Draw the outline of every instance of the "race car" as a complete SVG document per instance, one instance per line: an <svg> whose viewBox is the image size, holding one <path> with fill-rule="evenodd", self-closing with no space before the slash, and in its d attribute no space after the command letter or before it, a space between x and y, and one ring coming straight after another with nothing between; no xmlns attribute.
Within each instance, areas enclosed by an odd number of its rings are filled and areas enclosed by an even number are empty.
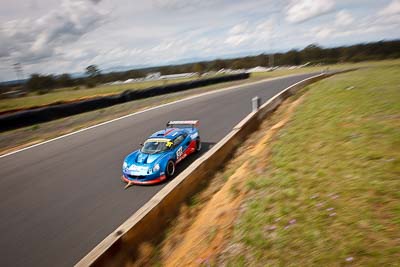
<svg viewBox="0 0 400 267"><path fill-rule="evenodd" d="M169 121L165 129L154 133L145 141L141 148L128 155L124 160L122 168L122 180L127 183L126 188L134 184L156 184L170 178L174 175L176 165L190 154L201 151L201 142L198 128L199 120L188 120L186 121Z"/></svg>

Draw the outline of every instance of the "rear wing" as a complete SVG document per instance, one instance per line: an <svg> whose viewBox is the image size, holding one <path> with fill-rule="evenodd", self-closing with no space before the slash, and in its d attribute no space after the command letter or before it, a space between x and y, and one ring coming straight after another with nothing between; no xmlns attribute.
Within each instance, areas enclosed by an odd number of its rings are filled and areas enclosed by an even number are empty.
<svg viewBox="0 0 400 267"><path fill-rule="evenodd" d="M199 125L199 121L197 120L187 120L185 121L169 121L166 126L168 127L166 128L197 128Z"/></svg>

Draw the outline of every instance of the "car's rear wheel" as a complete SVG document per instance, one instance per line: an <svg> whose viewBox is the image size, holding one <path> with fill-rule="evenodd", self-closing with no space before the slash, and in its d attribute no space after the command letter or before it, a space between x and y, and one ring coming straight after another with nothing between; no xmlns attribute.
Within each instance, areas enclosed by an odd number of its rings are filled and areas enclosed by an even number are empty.
<svg viewBox="0 0 400 267"><path fill-rule="evenodd" d="M196 141L196 148L195 152L197 153L200 152L201 148L201 141L199 137Z"/></svg>
<svg viewBox="0 0 400 267"><path fill-rule="evenodd" d="M165 174L166 172L166 177L169 179L170 178L174 175L175 171L175 163L171 160L169 160L167 164Z"/></svg>

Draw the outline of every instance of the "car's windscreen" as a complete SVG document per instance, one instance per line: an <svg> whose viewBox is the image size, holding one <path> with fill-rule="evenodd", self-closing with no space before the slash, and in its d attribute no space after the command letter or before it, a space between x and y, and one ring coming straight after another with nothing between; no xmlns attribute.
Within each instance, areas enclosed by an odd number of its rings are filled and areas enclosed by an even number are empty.
<svg viewBox="0 0 400 267"><path fill-rule="evenodd" d="M144 144L141 150L142 153L150 154L154 154L169 150L171 148L172 148L173 143L170 140L166 139L148 139Z"/></svg>

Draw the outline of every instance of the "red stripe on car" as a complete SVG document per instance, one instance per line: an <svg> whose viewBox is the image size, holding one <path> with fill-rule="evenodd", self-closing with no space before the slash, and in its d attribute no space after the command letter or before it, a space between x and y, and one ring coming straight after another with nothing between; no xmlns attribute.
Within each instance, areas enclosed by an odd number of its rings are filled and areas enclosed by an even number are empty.
<svg viewBox="0 0 400 267"><path fill-rule="evenodd" d="M163 175L155 179L151 180L144 181L136 180L131 180L127 178L123 175L121 177L124 182L135 184L142 185L147 185L159 183L165 180L167 176Z"/></svg>

